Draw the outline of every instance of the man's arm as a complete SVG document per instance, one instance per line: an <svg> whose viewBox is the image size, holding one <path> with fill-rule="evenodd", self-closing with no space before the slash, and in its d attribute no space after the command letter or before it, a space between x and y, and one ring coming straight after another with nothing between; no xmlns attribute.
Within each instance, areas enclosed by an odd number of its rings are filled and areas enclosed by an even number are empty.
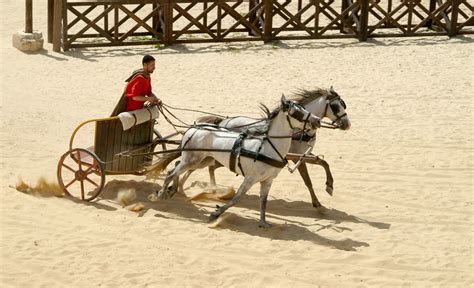
<svg viewBox="0 0 474 288"><path fill-rule="evenodd" d="M152 104L161 104L161 100L157 98L157 97L153 95L154 96L135 96L131 98L136 101L141 101L143 102L148 101Z"/></svg>
<svg viewBox="0 0 474 288"><path fill-rule="evenodd" d="M137 77L135 81L137 82L133 84L133 86L132 91L137 92L138 92L139 95L135 96L132 97L133 100L138 101L144 102L149 101L152 105L156 105L161 104L161 100L159 100L151 91L150 95L140 95L141 94L144 92L142 88L144 84L140 82L144 81L141 79L143 78Z"/></svg>

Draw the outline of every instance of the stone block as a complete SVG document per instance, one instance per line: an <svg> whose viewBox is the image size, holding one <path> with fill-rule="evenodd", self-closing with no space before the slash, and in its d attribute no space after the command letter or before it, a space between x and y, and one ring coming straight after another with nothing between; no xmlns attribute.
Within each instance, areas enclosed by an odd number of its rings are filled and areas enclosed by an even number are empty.
<svg viewBox="0 0 474 288"><path fill-rule="evenodd" d="M26 52L36 52L42 50L44 41L42 33L40 32L27 33L23 32L18 32L14 34L13 35L13 46L21 51Z"/></svg>

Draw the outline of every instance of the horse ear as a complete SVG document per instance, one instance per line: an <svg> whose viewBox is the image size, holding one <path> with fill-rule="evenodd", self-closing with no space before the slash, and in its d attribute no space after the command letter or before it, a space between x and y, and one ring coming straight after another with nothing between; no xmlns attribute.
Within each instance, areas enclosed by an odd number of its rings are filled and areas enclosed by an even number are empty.
<svg viewBox="0 0 474 288"><path fill-rule="evenodd" d="M281 101L282 105L283 105L288 101L283 93L282 94Z"/></svg>
<svg viewBox="0 0 474 288"><path fill-rule="evenodd" d="M336 93L332 85L331 85L330 89L330 93L333 93L331 94Z"/></svg>

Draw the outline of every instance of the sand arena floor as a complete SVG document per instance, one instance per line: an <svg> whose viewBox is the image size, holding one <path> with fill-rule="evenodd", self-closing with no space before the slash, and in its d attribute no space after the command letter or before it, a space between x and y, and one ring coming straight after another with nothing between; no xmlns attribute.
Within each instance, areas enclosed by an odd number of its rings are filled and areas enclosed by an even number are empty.
<svg viewBox="0 0 474 288"><path fill-rule="evenodd" d="M356 40L290 41L272 45L254 43L179 45L158 51L153 46L73 50L66 53L53 53L49 44L40 54L24 54L11 47L11 35L24 25L17 15L23 9L21 3L2 1L1 48L1 221L1 281L3 287L89 286L212 287L392 287L467 287L473 285L473 177L473 100L474 50L473 37L381 39L360 43ZM108 116L123 88L124 80L139 64L144 53L152 53L157 58L157 69L152 78L154 92L171 105L207 110L229 115L259 116L258 103L277 105L281 93L290 94L299 88L334 87L345 100L353 127L348 131L320 130L315 153L324 155L331 166L335 180L334 197L324 193L324 170L312 165L310 171L318 197L328 211L319 214L312 208L309 195L300 177L284 169L271 187L266 219L275 226L267 230L257 228L259 211L258 187L253 187L237 206L230 209L216 228L209 228L207 218L217 202L191 202L188 198L201 191L200 185L188 186L195 181L208 181L207 171L200 171L191 176L184 195L157 203L148 202L146 196L162 183L145 182L143 177L109 177L106 192L94 203L77 203L66 198L36 197L12 189L19 177L33 185L41 176L54 182L58 158L67 150L69 138L76 125L88 119ZM135 188L138 197L132 202L144 204L144 210L138 213L122 208L117 201L117 191L126 188ZM217 174L218 183L236 188L243 179L221 168ZM93 142L91 131L86 131L78 137L78 145L88 146ZM46 13L39 14L34 21L37 29L45 32ZM197 114L181 113L183 120L192 122ZM165 134L173 131L162 119L160 129ZM46 12L43 2L34 4Z"/></svg>

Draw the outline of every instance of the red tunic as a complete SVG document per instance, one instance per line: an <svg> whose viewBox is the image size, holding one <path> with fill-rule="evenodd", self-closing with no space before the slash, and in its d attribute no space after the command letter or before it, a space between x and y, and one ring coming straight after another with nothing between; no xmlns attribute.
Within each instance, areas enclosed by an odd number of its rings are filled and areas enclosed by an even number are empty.
<svg viewBox="0 0 474 288"><path fill-rule="evenodd" d="M140 109L142 109L145 102L143 101L136 101L131 98L138 96L147 96L151 95L152 90L151 83L151 78L149 77L147 78L142 75L138 75L129 82L126 88L125 93L127 99L127 103L125 111L130 111Z"/></svg>

